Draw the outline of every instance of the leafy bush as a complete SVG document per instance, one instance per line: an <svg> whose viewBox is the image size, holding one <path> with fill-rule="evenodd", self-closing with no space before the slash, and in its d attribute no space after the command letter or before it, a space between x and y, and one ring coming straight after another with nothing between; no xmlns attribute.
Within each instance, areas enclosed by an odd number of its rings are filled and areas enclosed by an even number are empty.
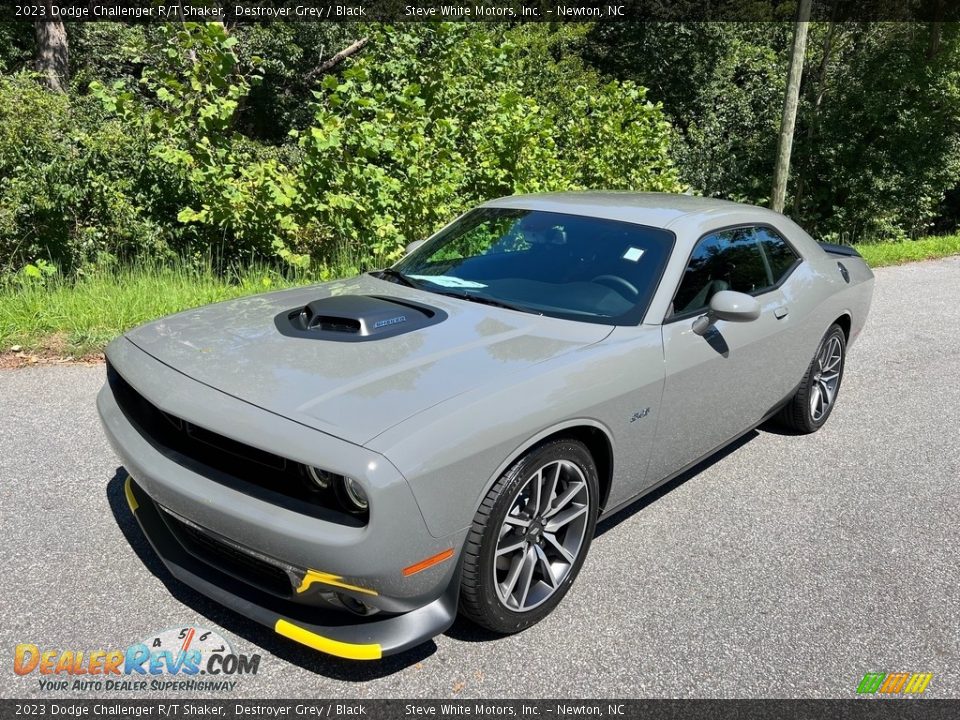
<svg viewBox="0 0 960 720"><path fill-rule="evenodd" d="M668 158L669 128L658 107L646 102L642 88L610 82L596 94L578 94L562 107L541 105L517 69L523 51L508 35L468 25L434 24L383 28L374 35L366 53L339 77L327 76L319 93L313 126L300 134L303 226L320 252L342 242L367 265L397 259L406 243L427 236L445 221L475 203L507 194L587 187L670 190L679 187Z"/></svg>
<svg viewBox="0 0 960 720"><path fill-rule="evenodd" d="M275 258L326 277L340 267L362 268L392 262L409 242L426 236L469 206L501 195L587 187L671 190L680 188L669 155L671 131L659 107L647 101L644 89L630 83L602 82L596 73L576 64L562 65L537 51L537 34L473 24L428 24L373 28L365 52L324 77L314 96L310 125L294 131L286 146L261 144L240 133L240 111L258 80L259 59L249 54L242 65L237 54L238 38L220 24L180 23L151 28L151 46L141 31L119 32L135 57L150 52L137 79L122 76L122 52L110 52L109 73L119 79L90 82L88 95L61 96L47 92L27 73L0 79L0 251L11 269L47 257L69 274L112 258L217 257L223 265L241 258ZM566 78L555 97L538 89ZM101 42L103 33L83 33L83 42Z"/></svg>
<svg viewBox="0 0 960 720"><path fill-rule="evenodd" d="M106 107L123 119L124 125L143 135L150 144L145 162L161 168L182 206L174 214L176 220L190 226L189 236L195 248L218 247L218 253L227 260L251 252L262 256L274 253L294 264L304 265L308 258L291 253L286 242L295 238L297 229L289 210L297 195L291 174L277 159L233 130L234 117L252 82L258 78L240 73L234 47L237 41L221 24L184 23L178 26L162 26L166 41L161 61L143 71L140 83L152 102L146 109L134 102L134 95L119 83L110 90L96 82L90 86Z"/></svg>
<svg viewBox="0 0 960 720"><path fill-rule="evenodd" d="M930 232L938 215L952 213L940 204L960 182L960 26L955 23L814 23L810 26L788 187L787 212L817 237L854 242L923 235ZM702 193L765 205L770 193L791 40L791 23L598 23L590 33L584 54L613 78L630 79L653 89L680 137L673 150L683 180ZM781 19L788 20L792 5L780 4Z"/></svg>
<svg viewBox="0 0 960 720"><path fill-rule="evenodd" d="M73 269L101 254L151 253L166 246L166 227L154 221L143 210L150 205L148 170L140 163L137 142L120 123L107 119L96 105L81 98L73 101L42 89L31 74L23 73L0 77L0 260L7 269L19 267L29 260L46 258Z"/></svg>
<svg viewBox="0 0 960 720"><path fill-rule="evenodd" d="M882 24L843 26L836 33L834 50L824 84L826 96L815 123L815 133L798 134L796 176L804 188L797 210L809 226L825 238L852 241L912 237L929 233L945 191L960 182L960 27L946 23L938 50L931 48L930 27L905 24Z"/></svg>
<svg viewBox="0 0 960 720"><path fill-rule="evenodd" d="M676 191L682 188L671 157L674 146L675 134L663 113L662 106L649 101L647 89L631 81L611 82L580 60L592 26L586 24L552 25L527 23L506 30L506 39L517 49L510 70L522 84L524 94L536 99L539 106L547 109L552 119L552 134L560 159L561 187Z"/></svg>

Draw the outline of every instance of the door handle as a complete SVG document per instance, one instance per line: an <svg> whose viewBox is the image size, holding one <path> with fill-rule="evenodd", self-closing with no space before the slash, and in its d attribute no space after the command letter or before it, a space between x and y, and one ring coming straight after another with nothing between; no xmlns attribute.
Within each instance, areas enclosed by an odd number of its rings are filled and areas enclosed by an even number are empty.
<svg viewBox="0 0 960 720"><path fill-rule="evenodd" d="M781 319L787 316L789 312L788 306L781 306L774 309L774 314L777 319Z"/></svg>

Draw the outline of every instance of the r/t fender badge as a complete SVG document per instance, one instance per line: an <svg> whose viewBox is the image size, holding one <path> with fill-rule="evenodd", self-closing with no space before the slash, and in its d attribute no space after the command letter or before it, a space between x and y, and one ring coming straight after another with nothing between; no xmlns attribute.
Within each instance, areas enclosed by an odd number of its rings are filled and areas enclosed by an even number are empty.
<svg viewBox="0 0 960 720"><path fill-rule="evenodd" d="M648 416L650 411L650 407L648 407L634 413L630 420L631 423L635 422Z"/></svg>

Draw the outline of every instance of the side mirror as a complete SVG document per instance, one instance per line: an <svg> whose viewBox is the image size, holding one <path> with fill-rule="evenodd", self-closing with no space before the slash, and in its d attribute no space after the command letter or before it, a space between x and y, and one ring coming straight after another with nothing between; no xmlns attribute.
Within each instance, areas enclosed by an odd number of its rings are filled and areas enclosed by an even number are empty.
<svg viewBox="0 0 960 720"><path fill-rule="evenodd" d="M417 249L425 243L425 240L421 239L422 240L417 240L410 243L406 246L405 250L408 255Z"/></svg>
<svg viewBox="0 0 960 720"><path fill-rule="evenodd" d="M752 296L739 292L724 290L715 293L710 300L708 312L694 321L692 328L697 335L705 335L716 320L724 320L730 322L747 322L757 319L760 314L760 302Z"/></svg>

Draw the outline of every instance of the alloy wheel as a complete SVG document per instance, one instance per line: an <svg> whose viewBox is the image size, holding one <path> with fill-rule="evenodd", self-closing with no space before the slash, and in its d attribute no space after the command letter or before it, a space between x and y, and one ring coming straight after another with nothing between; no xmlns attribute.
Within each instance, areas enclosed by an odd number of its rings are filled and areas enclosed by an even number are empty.
<svg viewBox="0 0 960 720"><path fill-rule="evenodd" d="M531 475L516 494L501 526L493 560L497 595L504 606L515 612L524 612L534 609L550 598L566 579L584 545L585 532L588 525L591 498L586 479L581 469L574 463L567 460L555 460L543 466Z"/></svg>
<svg viewBox="0 0 960 720"><path fill-rule="evenodd" d="M833 335L822 347L816 358L816 365L809 399L811 416L814 422L819 422L829 411L835 399L840 380L840 374L842 369L843 349L840 339Z"/></svg>

